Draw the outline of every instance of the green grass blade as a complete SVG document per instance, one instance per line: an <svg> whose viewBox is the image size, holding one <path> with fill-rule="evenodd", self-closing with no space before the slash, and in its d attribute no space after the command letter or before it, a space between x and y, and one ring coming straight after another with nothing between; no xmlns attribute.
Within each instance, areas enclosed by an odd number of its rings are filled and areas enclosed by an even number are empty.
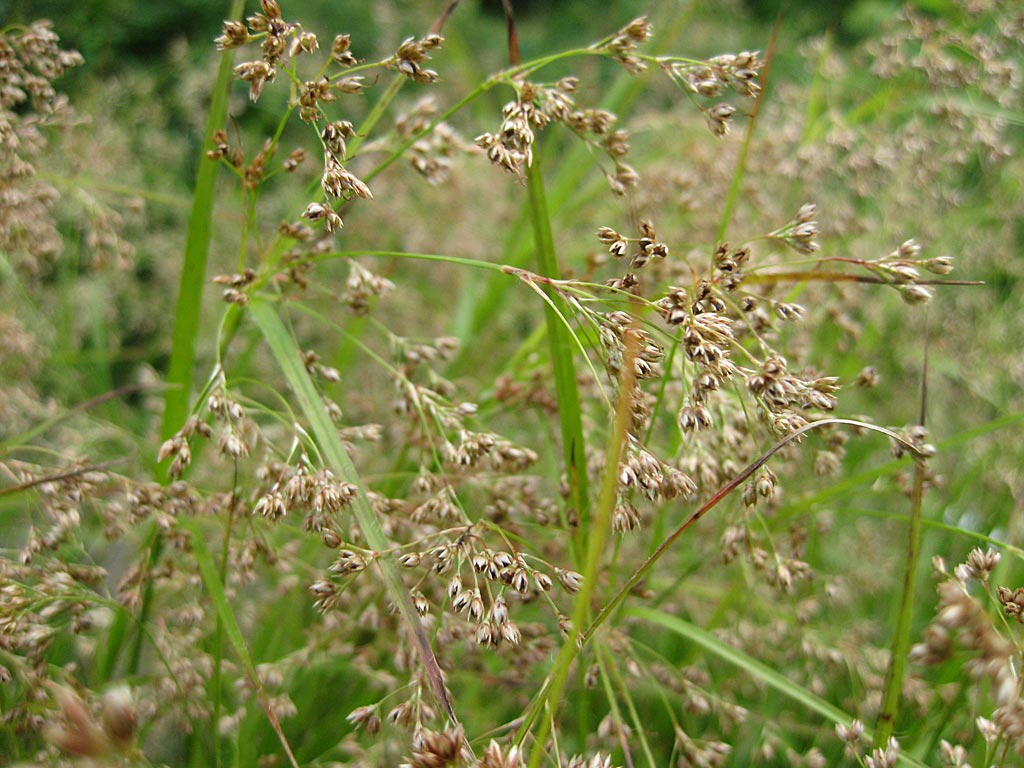
<svg viewBox="0 0 1024 768"><path fill-rule="evenodd" d="M192 387L196 345L199 329L202 294L206 276L207 259L212 231L212 218L219 162L206 157L205 151L212 143L213 133L223 125L227 111L228 93L232 76L233 52L226 49L222 54L206 124L188 227L173 330L171 355L165 379L169 386L165 394L160 433L161 439L169 438L181 427L188 414ZM138 620L143 624L148 620L152 599L152 583L148 583L144 591ZM142 637L141 633L135 637L130 654L130 672L135 672L140 657ZM156 531L150 541L150 562L158 558L162 548L162 537ZM244 0L233 0L227 18L238 19L244 11ZM124 632L125 614L118 614L113 629L115 635ZM168 463L156 472L160 482L169 482ZM114 662L111 656L104 665L112 671ZM117 648L112 646L111 653L116 653Z"/></svg>
<svg viewBox="0 0 1024 768"><path fill-rule="evenodd" d="M575 538L577 542L585 540L589 516L589 504L585 449L582 425L580 400L573 357L574 345L569 331L562 323L556 308L563 308L562 315L567 316L563 300L548 286L543 286L551 303L545 306L545 316L554 372L564 455L565 468L570 490L570 502L578 515L580 523ZM547 277L558 279L560 275L539 158L536 154L532 166L528 171L527 180L534 239L541 274Z"/></svg>
<svg viewBox="0 0 1024 768"><path fill-rule="evenodd" d="M876 747L884 745L895 730L900 701L902 694L905 670L911 642L911 629L916 591L916 584L921 548L922 526L922 512L925 474L925 463L919 459L915 463L911 511L903 582L898 615L893 637L874 742ZM928 394L928 336L926 332L924 339L924 355L921 380L919 424L924 425L926 421Z"/></svg>
<svg viewBox="0 0 1024 768"><path fill-rule="evenodd" d="M908 529L907 551L904 566L904 574L896 625L894 629L889 661L883 691L882 707L879 713L874 742L875 747L883 746L894 732L903 688L903 680L911 642L911 626L915 604L916 584L921 548L922 517L921 513L924 477L924 465L918 461L915 467L911 514Z"/></svg>
<svg viewBox="0 0 1024 768"><path fill-rule="evenodd" d="M662 611L641 607L632 607L625 610L626 614L660 626L697 645L727 663L743 670L746 674L829 721L835 724L849 725L854 719L842 710L797 684L762 662L720 640L710 633L688 621ZM924 768L924 763L902 752L898 757L902 764ZM866 737L870 740L873 735L865 730Z"/></svg>
<svg viewBox="0 0 1024 768"><path fill-rule="evenodd" d="M225 592L220 574L205 541L206 532L198 520L184 520L179 523L191 533L191 546L204 584L214 606L220 625L226 634L245 670L247 676L258 693L262 705L285 751L291 765L297 768L297 763L264 690L255 665L252 659Z"/></svg>
<svg viewBox="0 0 1024 768"><path fill-rule="evenodd" d="M232 51L226 50L222 54L206 124L188 229L175 316L171 355L166 380L171 385L167 391L161 429L161 438L165 439L171 436L180 428L188 413L193 376L196 342L199 331L201 300L206 274L207 259L212 231L212 218L219 161L209 159L204 152L212 143L213 133L223 126L227 110L228 93L232 76ZM240 18L244 10L244 0L233 0L227 19Z"/></svg>
<svg viewBox="0 0 1024 768"><path fill-rule="evenodd" d="M293 339L278 314L275 306L266 299L258 298L251 304L251 313L291 388L310 427L325 460L332 471L340 478L356 487L358 491L352 503L353 513L370 547L377 552L387 552L392 546L371 506L365 489L315 386L310 378ZM444 684L441 671L421 621L399 571L399 565L386 554L374 559L384 578L389 592L406 624L436 698L453 722L458 722Z"/></svg>
<svg viewBox="0 0 1024 768"><path fill-rule="evenodd" d="M618 666L611 650L606 646L601 646L595 654L600 662L603 681L609 701L615 701L616 695L622 699L628 713L634 731L633 740L638 741L649 767L655 768L658 764L651 749L643 719L637 709L631 690L631 684L627 682ZM619 720L624 720L620 713Z"/></svg>

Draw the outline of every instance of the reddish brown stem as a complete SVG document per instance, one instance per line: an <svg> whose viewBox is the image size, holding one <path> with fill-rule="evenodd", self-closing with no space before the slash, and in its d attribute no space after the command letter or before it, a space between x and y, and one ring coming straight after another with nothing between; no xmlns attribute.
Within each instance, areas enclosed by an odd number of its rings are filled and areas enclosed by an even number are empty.
<svg viewBox="0 0 1024 768"><path fill-rule="evenodd" d="M580 644L585 643L607 618L619 605L650 569L665 553L680 536L767 462L771 457L789 443L805 434L821 426L843 424L880 432L897 441L906 449L920 458L924 458L917 446L888 429L863 422L846 419L827 418L809 423L783 438L768 451L752 463L719 490L661 543L655 551L636 570L619 590L609 603L602 608L591 624L580 636Z"/></svg>
<svg viewBox="0 0 1024 768"><path fill-rule="evenodd" d="M451 0L451 1L440 15L431 26L429 30L431 34L440 34L449 17L455 9L459 2L459 0Z"/></svg>
<svg viewBox="0 0 1024 768"><path fill-rule="evenodd" d="M841 272L801 271L784 271L749 274L744 277L744 283L761 284L783 282L852 282L874 284L900 284L877 276L869 275L857 275ZM967 286L984 285L983 281L954 280L938 279L918 279L913 284L928 285L950 285Z"/></svg>
<svg viewBox="0 0 1024 768"><path fill-rule="evenodd" d="M518 38L515 26L513 9L511 0L503 0L503 6L506 18L507 32L507 41L510 65L514 67L521 64L521 55L518 42Z"/></svg>

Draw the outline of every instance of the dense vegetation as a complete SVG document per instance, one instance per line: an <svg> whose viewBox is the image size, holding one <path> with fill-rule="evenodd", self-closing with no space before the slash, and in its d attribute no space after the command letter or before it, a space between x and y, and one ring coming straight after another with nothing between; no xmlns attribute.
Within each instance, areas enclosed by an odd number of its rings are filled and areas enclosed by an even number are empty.
<svg viewBox="0 0 1024 768"><path fill-rule="evenodd" d="M417 2L205 4L50 3L9 3L0 59L0 764L402 766L1016 766L1024 757L1022 479L1022 139L1024 9L1014 2L852 3L824 18L808 4L653 3L516 3L515 19L500 4Z"/></svg>

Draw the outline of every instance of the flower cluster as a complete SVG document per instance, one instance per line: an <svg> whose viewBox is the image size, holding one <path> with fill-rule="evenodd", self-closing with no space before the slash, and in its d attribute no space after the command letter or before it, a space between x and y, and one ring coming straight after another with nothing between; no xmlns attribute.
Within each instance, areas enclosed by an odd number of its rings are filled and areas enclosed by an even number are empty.
<svg viewBox="0 0 1024 768"><path fill-rule="evenodd" d="M939 600L936 616L924 631L924 640L911 649L911 659L920 664L937 664L952 657L958 646L970 655L963 667L972 679L989 681L996 707L990 719L979 717L976 724L987 744L1003 738L1020 755L1024 755L1024 745L1018 736L1024 732L1024 710L1019 693L1020 680L1016 665L1017 651L1016 645L999 630L1006 625L990 617L979 600L970 593L971 584L976 582L988 589L989 579L1001 559L997 551L973 549L967 559L950 573L941 557L933 558L933 566L941 580L938 587ZM996 594L1007 615L1016 615L1015 591L1000 586Z"/></svg>
<svg viewBox="0 0 1024 768"><path fill-rule="evenodd" d="M222 34L215 41L221 50L236 48L261 39L261 57L256 60L241 63L235 67L235 76L249 83L249 96L252 101L258 100L267 82L274 80L280 68L286 66L290 60L299 55L313 53L319 46L316 36L303 30L301 25L284 21L279 3L275 0L260 0L261 12L248 17L245 23L225 20Z"/></svg>
<svg viewBox="0 0 1024 768"><path fill-rule="evenodd" d="M439 79L438 73L422 66L430 57L430 52L442 45L443 39L440 35L430 34L421 39L408 38L399 47L393 57L386 62L386 66L391 66L414 81L421 84L433 84Z"/></svg>
<svg viewBox="0 0 1024 768"><path fill-rule="evenodd" d="M699 97L701 102L722 96L727 89L747 98L756 99L760 94L760 86L758 81L763 64L756 52L745 51L738 54L724 54L705 61L696 61L671 57L662 57L658 59L663 71L692 98ZM709 128L715 136L722 137L729 133L732 118L736 113L736 107L726 102L719 102L708 106L698 104L705 116Z"/></svg>
<svg viewBox="0 0 1024 768"><path fill-rule="evenodd" d="M43 152L47 144L46 128L73 124L76 119L66 97L54 88L53 82L68 70L84 63L81 55L74 51L62 50L49 22L37 22L27 27L5 29L0 35L0 184L0 249L13 258L14 263L29 273L38 271L43 263L55 256L60 250L62 242L53 217L60 197L54 187L37 179L34 158Z"/></svg>
<svg viewBox="0 0 1024 768"><path fill-rule="evenodd" d="M607 156L614 166L614 171L604 170L605 175L613 192L621 196L638 182L639 178L635 170L623 160L629 151L628 135L622 130L611 130L617 118L607 110L577 107L573 95L578 87L578 79L566 76L552 85L540 85L522 81L511 82L517 93L517 98L503 107L503 120L497 133L486 132L476 138L475 143L486 152L488 159L521 179L532 162L535 134L553 121L564 124L586 143Z"/></svg>
<svg viewBox="0 0 1024 768"><path fill-rule="evenodd" d="M653 33L653 27L646 17L638 17L620 30L606 42L595 46L610 53L614 59L628 72L633 75L639 75L646 71L647 66L644 60L635 54L637 47L649 39Z"/></svg>

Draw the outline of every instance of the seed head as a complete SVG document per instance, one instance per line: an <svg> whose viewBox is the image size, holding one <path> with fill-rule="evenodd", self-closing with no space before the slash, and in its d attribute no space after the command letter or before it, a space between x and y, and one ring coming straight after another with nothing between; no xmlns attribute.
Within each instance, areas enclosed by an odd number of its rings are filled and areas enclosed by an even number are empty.
<svg viewBox="0 0 1024 768"><path fill-rule="evenodd" d="M583 579L583 575L573 571L567 571L556 567L555 574L566 591L570 593L575 594L582 587Z"/></svg>
<svg viewBox="0 0 1024 768"><path fill-rule="evenodd" d="M247 27L244 23L235 21L224 21L222 35L215 39L218 50L225 50L242 46L251 40Z"/></svg>

